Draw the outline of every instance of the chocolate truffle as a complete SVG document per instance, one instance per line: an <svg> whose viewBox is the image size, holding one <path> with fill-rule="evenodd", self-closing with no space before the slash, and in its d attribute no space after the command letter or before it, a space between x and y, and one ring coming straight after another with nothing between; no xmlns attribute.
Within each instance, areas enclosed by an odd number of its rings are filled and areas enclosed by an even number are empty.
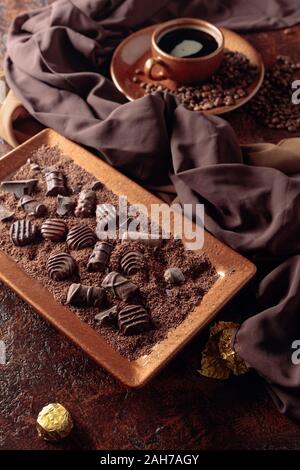
<svg viewBox="0 0 300 470"><path fill-rule="evenodd" d="M101 307L105 299L105 291L101 287L93 286L87 286L80 284L71 284L68 291L67 299L67 303L75 306L84 307Z"/></svg>
<svg viewBox="0 0 300 470"><path fill-rule="evenodd" d="M87 217L91 217L94 215L96 206L96 193L92 190L85 190L80 192L77 205L75 211L75 216L83 218Z"/></svg>
<svg viewBox="0 0 300 470"><path fill-rule="evenodd" d="M87 268L90 272L94 271L103 272L107 268L110 258L111 253L113 249L113 244L107 241L97 242L90 257L88 261Z"/></svg>
<svg viewBox="0 0 300 470"><path fill-rule="evenodd" d="M126 275L132 275L138 272L143 266L143 256L141 252L139 251L129 251L123 255L121 259L121 267L123 271Z"/></svg>
<svg viewBox="0 0 300 470"><path fill-rule="evenodd" d="M23 246L28 245L32 243L36 240L38 233L38 229L30 220L22 219L23 220L18 220L11 225L10 232L10 237L12 242L17 246Z"/></svg>
<svg viewBox="0 0 300 470"><path fill-rule="evenodd" d="M114 295L122 300L127 300L131 297L138 291L138 287L130 281L117 272L112 271L103 279L102 283L102 287L105 288L111 289Z"/></svg>
<svg viewBox="0 0 300 470"><path fill-rule="evenodd" d="M42 224L41 228L41 232L44 239L56 242L64 240L66 237L68 230L67 226L64 221L63 221L59 219L48 219Z"/></svg>
<svg viewBox="0 0 300 470"><path fill-rule="evenodd" d="M56 281L61 281L70 278L74 274L78 272L78 266L76 262L71 255L63 252L61 253L54 254L49 257L47 264L47 270L50 278Z"/></svg>
<svg viewBox="0 0 300 470"><path fill-rule="evenodd" d="M93 231L89 226L85 225L75 225L70 229L67 237L67 241L68 247L72 250L78 250L90 247L94 245L96 241L96 237Z"/></svg>
<svg viewBox="0 0 300 470"><path fill-rule="evenodd" d="M128 305L118 312L118 324L121 334L128 335L137 334L143 331L147 330L151 327L151 323L150 318L146 310L142 306L138 305Z"/></svg>

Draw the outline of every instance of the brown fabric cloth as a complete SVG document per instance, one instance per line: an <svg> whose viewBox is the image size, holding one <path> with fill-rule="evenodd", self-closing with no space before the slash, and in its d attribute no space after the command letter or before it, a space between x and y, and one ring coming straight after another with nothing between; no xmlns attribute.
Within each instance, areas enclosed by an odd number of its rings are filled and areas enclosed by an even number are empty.
<svg viewBox="0 0 300 470"><path fill-rule="evenodd" d="M18 17L14 22L8 38L8 55L6 61L6 76L9 84L26 108L37 120L97 152L111 164L144 184L156 185L169 183L171 179L182 203L204 203L206 210L206 228L230 245L255 261L259 268L256 280L244 295L243 309L248 318L238 331L236 347L241 356L266 379L280 409L300 420L300 368L291 362L291 342L298 339L300 323L298 308L300 301L300 195L300 174L289 176L278 169L248 165L243 162L242 152L231 127L221 118L194 113L177 104L171 95L154 94L128 104L104 74L110 53L125 34L159 12L162 5L174 8L175 3L152 0L148 2L136 0L115 1L101 0L62 0L36 12ZM225 5L244 12L238 20L227 15L226 26L276 26L298 21L299 12L295 1L280 1L260 2L252 0L247 2L188 2L202 17L204 5Z"/></svg>

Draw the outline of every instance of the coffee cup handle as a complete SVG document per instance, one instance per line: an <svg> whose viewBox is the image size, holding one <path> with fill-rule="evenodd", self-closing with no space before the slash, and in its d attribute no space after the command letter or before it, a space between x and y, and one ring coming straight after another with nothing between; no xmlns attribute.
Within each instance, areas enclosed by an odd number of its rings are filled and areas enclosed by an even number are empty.
<svg viewBox="0 0 300 470"><path fill-rule="evenodd" d="M148 58L145 63L144 68L144 72L149 79L156 81L167 79L169 78L167 74L167 67L163 60L161 59ZM165 70L156 75L153 74L153 69L157 64Z"/></svg>

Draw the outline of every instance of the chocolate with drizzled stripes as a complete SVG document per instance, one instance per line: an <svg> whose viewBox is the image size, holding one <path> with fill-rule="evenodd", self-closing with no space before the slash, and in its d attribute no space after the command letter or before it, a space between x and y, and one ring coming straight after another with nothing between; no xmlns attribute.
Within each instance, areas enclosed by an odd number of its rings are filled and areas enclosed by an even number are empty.
<svg viewBox="0 0 300 470"><path fill-rule="evenodd" d="M88 271L101 272L105 271L109 263L111 253L115 245L107 241L100 241L96 243L96 244L90 257L88 261L87 268Z"/></svg>
<svg viewBox="0 0 300 470"><path fill-rule="evenodd" d="M22 219L23 220L18 220L11 225L10 230L10 238L14 245L19 246L23 246L28 245L34 242L38 235L38 228L33 224L32 224L30 220Z"/></svg>
<svg viewBox="0 0 300 470"><path fill-rule="evenodd" d="M118 316L118 325L120 332L124 335L129 335L141 333L143 331L148 330L151 326L151 322L150 317L147 311L140 305L128 305L119 311Z"/></svg>
<svg viewBox="0 0 300 470"><path fill-rule="evenodd" d="M110 289L116 297L120 299L125 301L132 297L138 291L138 287L126 278L119 273L114 271L112 271L106 275L102 282L102 287L105 288Z"/></svg>
<svg viewBox="0 0 300 470"><path fill-rule="evenodd" d="M81 224L83 225L76 225L72 227L69 231L67 238L67 242L69 249L74 250L78 250L90 247L94 245L96 241L96 236L92 229L89 226Z"/></svg>
<svg viewBox="0 0 300 470"><path fill-rule="evenodd" d="M75 211L75 216L84 218L85 217L91 217L94 215L96 206L96 193L92 190L84 190L80 192L77 205Z"/></svg>
<svg viewBox="0 0 300 470"><path fill-rule="evenodd" d="M49 257L47 264L47 270L50 278L56 281L61 281L69 278L74 274L78 273L78 266L76 262L72 256L66 253L62 252L60 253L54 254Z"/></svg>
<svg viewBox="0 0 300 470"><path fill-rule="evenodd" d="M128 251L122 256L120 264L121 264L122 271L127 275L132 275L137 273L143 266L143 256L141 252L139 251Z"/></svg>
<svg viewBox="0 0 300 470"><path fill-rule="evenodd" d="M74 306L83 307L100 307L103 305L105 298L105 292L103 288L95 286L88 286L80 284L73 283L69 288L67 296L67 303Z"/></svg>
<svg viewBox="0 0 300 470"><path fill-rule="evenodd" d="M61 171L57 170L52 170L52 169L46 173L45 177L46 179L47 190L46 195L49 196L57 196L58 194L63 195L67 195L67 189L65 183L65 179L64 175Z"/></svg>
<svg viewBox="0 0 300 470"><path fill-rule="evenodd" d="M43 222L43 223L41 227L41 232L44 239L56 242L64 240L66 237L68 230L67 226L65 222L59 219L48 219Z"/></svg>

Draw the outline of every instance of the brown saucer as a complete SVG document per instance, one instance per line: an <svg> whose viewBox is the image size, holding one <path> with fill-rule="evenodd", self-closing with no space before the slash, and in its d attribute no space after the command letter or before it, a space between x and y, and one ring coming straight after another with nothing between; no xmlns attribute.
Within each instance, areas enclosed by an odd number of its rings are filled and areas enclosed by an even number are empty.
<svg viewBox="0 0 300 470"><path fill-rule="evenodd" d="M142 29L132 34L123 41L120 44L115 51L111 63L111 75L114 82L118 89L131 101L144 96L145 90L139 86L139 84L132 81L136 69L143 69L145 62L150 56L151 36L157 25L152 26ZM221 28L224 35L225 44L225 48L229 50L242 53L247 56L250 62L258 66L258 75L256 79L248 88L248 95L239 99L234 105L221 107L206 111L211 114L223 114L238 108L243 105L253 97L259 89L263 81L264 75L264 65L261 56L249 42L239 35L225 28ZM170 89L175 90L177 86L177 82L169 80L161 80L161 83ZM143 81L158 84L142 75L141 77Z"/></svg>

